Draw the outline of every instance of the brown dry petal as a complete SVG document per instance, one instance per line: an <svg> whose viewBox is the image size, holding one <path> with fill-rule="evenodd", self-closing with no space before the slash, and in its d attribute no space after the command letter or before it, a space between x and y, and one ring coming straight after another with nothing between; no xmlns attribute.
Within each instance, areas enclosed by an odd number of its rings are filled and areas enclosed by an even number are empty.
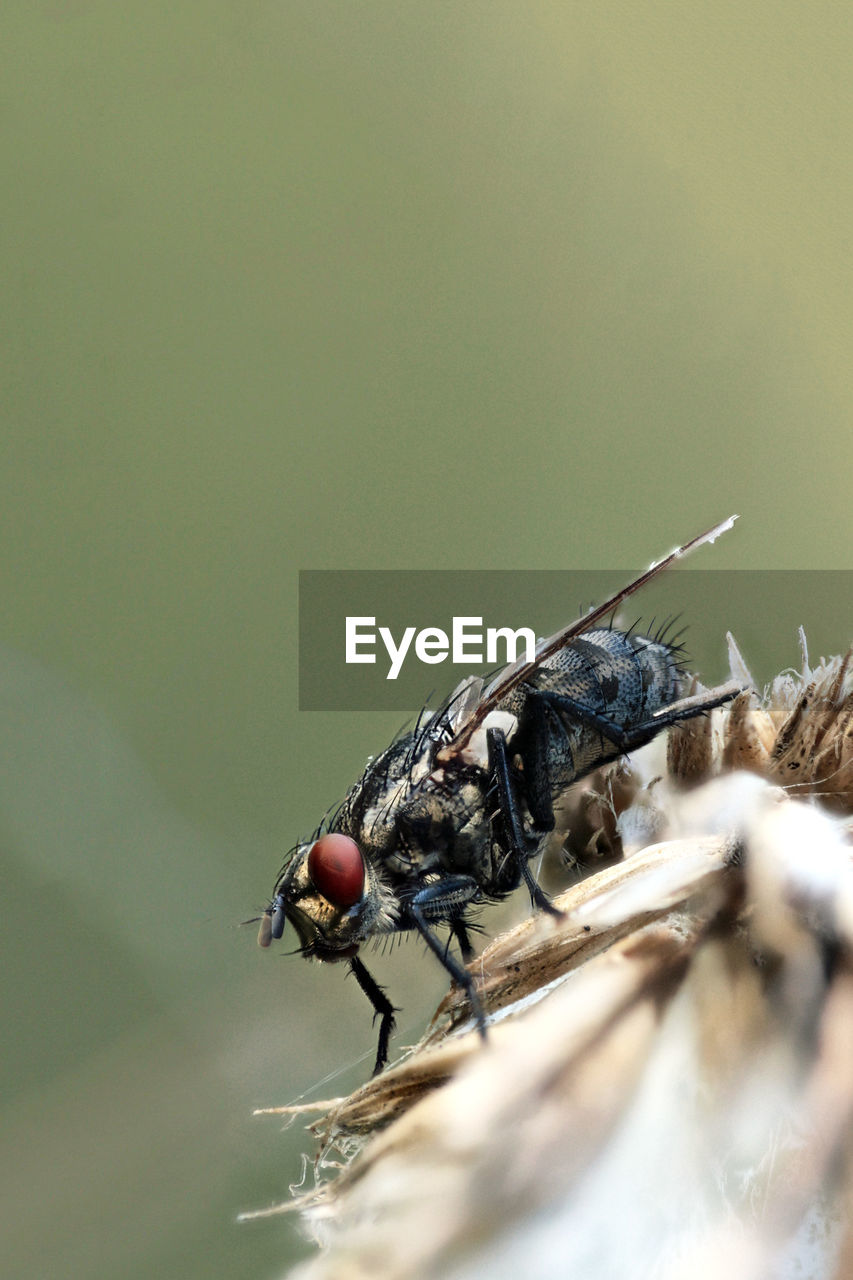
<svg viewBox="0 0 853 1280"><path fill-rule="evenodd" d="M641 925L650 923L686 901L721 874L734 853L730 841L716 837L697 840L669 842L655 846L576 885L555 899L553 904L566 914L561 921L539 915L529 918L488 945L471 968L477 977L483 1005L490 1014L542 991L550 983L607 949ZM432 1043L470 1015L463 992L452 988L440 1006L425 1042Z"/></svg>
<svg viewBox="0 0 853 1280"><path fill-rule="evenodd" d="M668 735L667 780L687 788L724 772L747 769L802 795L819 795L836 812L853 813L853 677L850 651L844 656L824 660L812 671L805 660L802 674L785 673L774 680L763 700L748 687L728 705L704 717L673 726ZM729 637L731 672L743 682L751 678L734 641ZM694 680L690 692L701 692L701 686Z"/></svg>
<svg viewBox="0 0 853 1280"><path fill-rule="evenodd" d="M768 713L778 726L772 756L770 777L797 790L807 790L833 802L832 807L850 813L853 809L853 681L850 665L852 650L845 655L824 660L812 671L806 665L802 675L796 679L780 677L771 687L766 703Z"/></svg>
<svg viewBox="0 0 853 1280"><path fill-rule="evenodd" d="M765 776L769 774L770 757L775 741L775 728L769 715L758 703L756 695L746 690L731 703L726 720L721 760L723 770L743 769Z"/></svg>
<svg viewBox="0 0 853 1280"><path fill-rule="evenodd" d="M667 741L667 770L669 778L684 785L692 785L706 780L713 773L715 760L714 741L714 726L716 717L708 714L681 722L669 731ZM696 695L702 691L702 686L695 678L690 685L690 695Z"/></svg>

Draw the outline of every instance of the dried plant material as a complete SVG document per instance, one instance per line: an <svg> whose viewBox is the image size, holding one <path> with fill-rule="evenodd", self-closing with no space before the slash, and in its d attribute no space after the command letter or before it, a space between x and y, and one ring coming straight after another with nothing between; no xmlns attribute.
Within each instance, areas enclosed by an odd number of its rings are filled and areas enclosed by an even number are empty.
<svg viewBox="0 0 853 1280"><path fill-rule="evenodd" d="M476 963L482 1001L488 1014L512 1014L541 998L558 980L602 953L612 955L614 946L642 927L665 917L723 873L733 849L726 842L715 838L704 841L676 842L673 847L661 846L574 887L554 901L567 914L562 921L532 916L487 946ZM465 1059L477 1053L481 1046L463 993L454 987L443 1000L420 1046L409 1058L358 1088L351 1096L330 1109L325 1121L316 1127L326 1140L362 1134L384 1127L427 1092L446 1083ZM671 917L669 926L683 930L695 928L699 915ZM468 1027L463 1038L446 1039L451 1031ZM703 910L718 899L709 892Z"/></svg>
<svg viewBox="0 0 853 1280"><path fill-rule="evenodd" d="M632 804L637 794L637 780L625 761L618 761L612 765L596 770L574 786L554 807L555 825L544 851L546 859L562 863L557 880L565 881L566 866L582 868L586 873L623 858L623 835L618 826L618 816Z"/></svg>
<svg viewBox="0 0 853 1280"><path fill-rule="evenodd" d="M474 1033L460 1038L449 1040L428 1053L414 1053L399 1064L388 1069L356 1089L349 1097L337 1100L326 1109L325 1118L313 1127L325 1142L342 1138L367 1135L384 1128L405 1113L422 1097L445 1084L454 1077L463 1063L475 1053L482 1043Z"/></svg>
<svg viewBox="0 0 853 1280"><path fill-rule="evenodd" d="M804 675L799 689L793 690L794 703L789 716L779 731L772 755L772 773L781 783L819 794L828 805L849 812L853 798L853 681L850 669L851 650L842 658L822 663L809 679Z"/></svg>
<svg viewBox="0 0 853 1280"><path fill-rule="evenodd" d="M768 774L771 755L775 741L775 729L769 714L761 707L756 705L756 698L749 692L743 692L731 705L725 724L725 733L721 754L722 769L732 770L743 769L760 774Z"/></svg>
<svg viewBox="0 0 853 1280"><path fill-rule="evenodd" d="M450 1256L505 1228L508 1219L533 1209L542 1196L543 1168L555 1182L576 1180L611 1129L636 1083L665 1006L683 975L688 949L683 930L658 926L638 932L598 959L517 1022L495 1027L490 1041L445 1088L432 1093L366 1146L359 1159L342 1172L329 1195L310 1211L320 1227L332 1217L347 1236L347 1253L365 1260L351 1274L412 1275L439 1274ZM307 1274L338 1276L338 1258ZM519 1113L531 1118L522 1147L516 1123ZM569 1146L562 1140L567 1126L577 1139Z"/></svg>
<svg viewBox="0 0 853 1280"><path fill-rule="evenodd" d="M709 885L736 855L735 847L726 839L713 838L668 842L651 848L576 885L555 899L553 904L566 914L561 922L535 915L487 945L476 963L481 996L490 1014L541 991L549 984L612 945L643 924L652 923ZM461 993L451 989L435 1014L440 1029L427 1034L427 1044L459 1024L459 1010L468 1017ZM447 1027L440 1026L447 1015Z"/></svg>
<svg viewBox="0 0 853 1280"><path fill-rule="evenodd" d="M487 945L472 967L489 1021L489 1044L480 1044L462 991L450 989L422 1042L408 1057L329 1109L312 1127L321 1142L317 1187L297 1204L324 1250L292 1273L294 1280L419 1280L572 1276L762 1280L770 1276L846 1277L853 1248L853 902L850 658L837 658L775 680L763 699L748 691L663 755L650 753L608 784L607 769L563 805L564 831L572 832L572 806L598 822L609 851L650 830L657 837L645 847L572 886L555 900L563 918L532 917ZM749 674L732 641L732 674Z"/></svg>
<svg viewBox="0 0 853 1280"><path fill-rule="evenodd" d="M667 770L669 778L684 785L691 785L702 781L712 775L714 763L714 726L711 716L704 716L674 727L667 740ZM691 693L697 693L702 687L699 680L693 679Z"/></svg>

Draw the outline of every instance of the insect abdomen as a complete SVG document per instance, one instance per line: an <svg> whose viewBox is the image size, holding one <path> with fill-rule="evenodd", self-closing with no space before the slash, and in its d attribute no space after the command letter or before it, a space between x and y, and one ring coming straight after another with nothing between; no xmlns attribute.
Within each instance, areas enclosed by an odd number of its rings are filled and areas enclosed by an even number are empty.
<svg viewBox="0 0 853 1280"><path fill-rule="evenodd" d="M546 661L512 693L509 708L519 717L519 730L512 744L523 760L528 805L537 824L547 829L553 824L552 803L569 784L620 754L621 747L577 714L578 707L593 711L621 730L633 728L649 721L654 713L679 697L678 649L646 636L599 628L571 641Z"/></svg>
<svg viewBox="0 0 853 1280"><path fill-rule="evenodd" d="M551 689L606 715L621 725L642 721L678 697L679 673L676 649L646 636L609 629L598 629L572 641L545 663L537 674L536 687Z"/></svg>

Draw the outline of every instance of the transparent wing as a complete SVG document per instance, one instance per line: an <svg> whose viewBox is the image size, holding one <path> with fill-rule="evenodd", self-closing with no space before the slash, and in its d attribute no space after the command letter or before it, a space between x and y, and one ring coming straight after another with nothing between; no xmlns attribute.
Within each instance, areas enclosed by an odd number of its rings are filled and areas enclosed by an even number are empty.
<svg viewBox="0 0 853 1280"><path fill-rule="evenodd" d="M452 727L454 736L437 755L438 762L445 762L462 751L486 718L516 685L520 683L541 665L543 661L564 647L569 641L586 631L617 608L625 600L670 566L690 552L707 543L712 543L723 533L730 529L738 516L733 516L687 542L653 564L649 568L603 603L549 637L538 641L533 662L518 661L504 668L485 689L475 690L474 685L483 684L472 677L460 685L453 697L458 699L458 705L452 708Z"/></svg>

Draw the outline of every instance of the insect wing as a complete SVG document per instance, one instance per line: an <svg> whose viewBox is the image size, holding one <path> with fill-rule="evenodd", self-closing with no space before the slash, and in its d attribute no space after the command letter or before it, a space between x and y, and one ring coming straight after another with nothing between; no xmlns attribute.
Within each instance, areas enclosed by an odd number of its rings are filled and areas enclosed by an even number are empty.
<svg viewBox="0 0 853 1280"><path fill-rule="evenodd" d="M475 713L483 698L484 681L479 677L471 676L462 681L453 692L448 701L447 712L447 722L449 730L456 735Z"/></svg>
<svg viewBox="0 0 853 1280"><path fill-rule="evenodd" d="M738 516L734 515L704 533L692 539L652 565L645 571L603 603L559 631L537 643L535 656L532 662L518 661L503 669L484 691L476 702L465 694L462 699L465 716L457 714L453 716L455 736L438 754L438 761L447 761L463 752L468 742L489 715L517 684L522 682L546 660L614 610L625 600L681 558L704 544L713 542L723 533L730 529Z"/></svg>

